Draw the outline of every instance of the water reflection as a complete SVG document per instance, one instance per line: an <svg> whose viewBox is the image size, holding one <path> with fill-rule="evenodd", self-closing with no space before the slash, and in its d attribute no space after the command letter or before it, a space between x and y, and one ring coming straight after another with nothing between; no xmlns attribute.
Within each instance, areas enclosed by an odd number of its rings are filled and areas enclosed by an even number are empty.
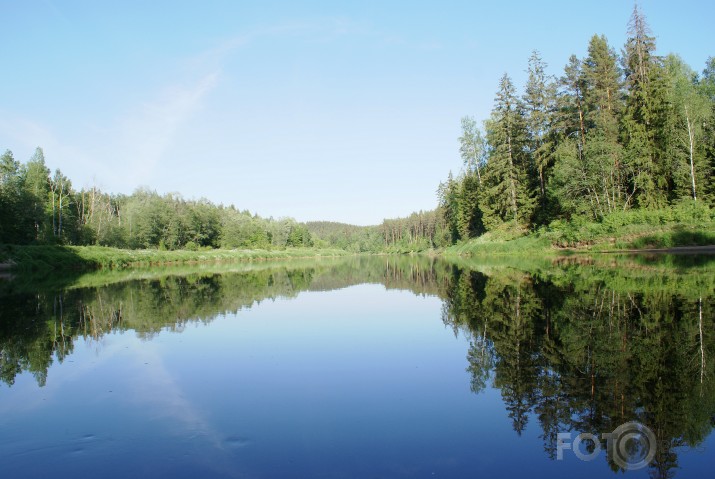
<svg viewBox="0 0 715 479"><path fill-rule="evenodd" d="M359 257L341 261L269 263L257 264L220 271L212 270L182 274L180 270L148 271L143 274L134 272L88 275L73 279L70 284L57 284L63 278L52 278L49 285L36 278L22 278L0 283L0 380L12 386L17 375L25 371L32 373L41 387L46 383L47 370L54 360L61 363L73 352L75 338L98 341L106 334L113 331L135 331L140 337L148 339L163 330L180 331L190 322L209 323L218 315L234 313L265 301L280 298L292 298L302 291L327 291L365 283L384 284L387 289L407 289L418 294L441 295L437 276L446 279L446 266L431 259ZM438 263L443 269L438 273Z"/></svg>
<svg viewBox="0 0 715 479"><path fill-rule="evenodd" d="M442 298L443 323L470 340L466 358L471 390L476 394L497 387L516 436L538 427L546 456L556 459L558 432L570 431L600 434L634 419L649 426L657 435L659 448L649 471L652 477L673 477L678 467L678 453L701 444L715 425L715 274L707 262L688 257L611 257L558 260L520 260L515 264L461 261L451 262L422 257L359 257L346 260L256 264L222 270L150 271L83 276L40 286L36 279L17 278L0 284L0 380L10 387L22 373L32 374L40 387L45 385L50 364L70 358L77 340L99 342L108 332L133 331L144 341L166 330L180 331L191 323L209 323L220 315L235 313L267 300L291 298L304 291L328 291L368 282Z"/></svg>
<svg viewBox="0 0 715 479"><path fill-rule="evenodd" d="M715 353L713 277L708 271L673 271L652 260L632 264L631 270L603 269L590 266L556 271L551 277L512 270L494 271L487 274L478 270L456 270L445 299L443 321L457 330L465 331L472 338L468 356L472 390L478 394L491 381L499 388L515 432L520 435L532 417L538 422L545 453L554 460L557 452L557 433L565 431L588 432L599 436L628 421L639 421L654 430L659 442L656 456L650 467L652 477L672 477L678 466L678 449L697 447L711 431L715 420L714 361Z"/></svg>

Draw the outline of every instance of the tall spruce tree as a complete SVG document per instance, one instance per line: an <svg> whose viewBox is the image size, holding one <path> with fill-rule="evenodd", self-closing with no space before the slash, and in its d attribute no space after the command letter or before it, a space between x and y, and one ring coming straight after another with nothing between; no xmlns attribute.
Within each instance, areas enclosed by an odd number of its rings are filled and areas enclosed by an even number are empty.
<svg viewBox="0 0 715 479"><path fill-rule="evenodd" d="M556 104L556 83L546 75L546 64L541 58L539 52L533 51L529 59L528 76L523 101L525 109L527 130L527 146L530 159L530 169L532 184L530 188L538 191L539 206L542 211L546 209L546 191L548 178L553 162L553 150L554 144L552 134Z"/></svg>
<svg viewBox="0 0 715 479"><path fill-rule="evenodd" d="M46 239L45 236L49 237L48 225L47 224L49 218L45 211L48 203L50 190L49 185L49 176L50 172L45 163L44 153L41 147L37 147L32 157L27 163L25 167L24 191L28 198L27 214L30 221L33 226L33 233L32 235L35 240L41 240Z"/></svg>
<svg viewBox="0 0 715 479"><path fill-rule="evenodd" d="M530 225L535 202L529 189L529 159L526 153L527 131L523 106L508 75L504 74L500 81L499 88L495 98L495 103L490 120L486 123L487 139L490 147L489 162L485 171L484 184L485 188L482 197L482 210L484 214L484 223L489 229L503 222L513 222L517 225Z"/></svg>
<svg viewBox="0 0 715 479"><path fill-rule="evenodd" d="M563 212L568 216L575 214L588 214L597 219L613 211L627 207L631 200L624 187L626 172L624 167L622 146L619 141L618 114L622 109L621 82L616 53L609 47L605 37L596 35L590 40L587 57L581 62L573 55L570 59L561 82L562 89L559 99L559 140L555 150L556 161L552 184Z"/></svg>
<svg viewBox="0 0 715 479"><path fill-rule="evenodd" d="M706 168L709 173L708 182L704 187L704 191L708 194L710 203L715 203L715 57L710 57L707 61L699 87L701 93L707 99L709 106L709 116L710 120L703 125L704 133L704 141Z"/></svg>
<svg viewBox="0 0 715 479"><path fill-rule="evenodd" d="M588 55L583 64L583 72L585 83L586 122L587 128L584 154L589 181L602 211L609 212L627 208L631 205L634 188L629 192L624 189L630 174L623 162L623 150L619 140L618 114L622 110L621 77L616 53L609 46L605 36L594 35L589 44Z"/></svg>
<svg viewBox="0 0 715 479"><path fill-rule="evenodd" d="M663 158L663 134L664 78L661 60L655 56L656 44L643 14L635 4L629 24L628 35L622 58L626 89L626 107L621 123L625 160L635 175L632 180L636 182L636 194L634 200L639 206L650 207L661 207L666 204L671 183L670 170Z"/></svg>
<svg viewBox="0 0 715 479"><path fill-rule="evenodd" d="M465 239L476 237L484 233L484 229L482 221L482 212L480 208L479 203L481 192L481 187L478 176L472 172L466 172L460 183L457 198L458 203L456 223L460 238Z"/></svg>
<svg viewBox="0 0 715 479"><path fill-rule="evenodd" d="M586 84L582 69L582 63L575 55L571 55L568 63L564 69L564 75L560 80L561 91L557 98L558 104L557 128L564 137L569 138L578 137L578 149L581 155L585 146L585 137L586 133L585 118L585 96Z"/></svg>
<svg viewBox="0 0 715 479"><path fill-rule="evenodd" d="M451 171L450 171L446 182L440 182L437 192L439 203L439 208L442 212L443 218L447 232L448 240L450 244L455 242L460 238L459 225L459 183L454 179Z"/></svg>

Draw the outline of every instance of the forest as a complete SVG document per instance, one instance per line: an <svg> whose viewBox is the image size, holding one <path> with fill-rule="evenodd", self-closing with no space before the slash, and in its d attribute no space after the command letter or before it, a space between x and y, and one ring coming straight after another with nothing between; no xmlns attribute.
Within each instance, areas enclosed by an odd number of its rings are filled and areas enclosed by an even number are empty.
<svg viewBox="0 0 715 479"><path fill-rule="evenodd" d="M528 60L528 78L523 92L519 94L507 73L500 79L491 116L480 126L474 118L464 117L459 143L465 171L440 185L439 200L452 241L476 237L488 231L509 227L529 231L558 222L579 221L601 222L607 218L635 211L671 209L687 202L708 210L715 199L713 175L715 164L715 58L709 58L701 75L696 73L676 55L657 56L655 39L641 11L635 7L629 23L627 40L619 55L603 35L595 35L590 39L586 58L570 57L559 79L546 74L547 66L535 50Z"/></svg>
<svg viewBox="0 0 715 479"><path fill-rule="evenodd" d="M403 218L387 219L377 226L358 226L326 221L299 223L289 218L265 218L233 206L216 205L207 200L187 200L176 194L161 195L145 187L129 195L106 193L95 187L77 190L60 170L49 171L41 147L24 164L16 160L9 149L0 158L0 244L98 245L134 249L281 249L289 247L341 248L350 252L417 251L442 248L489 234L512 237L547 231L563 232L577 225L616 225L690 222L709 231L715 223L715 58L709 58L700 74L675 55L657 56L655 39L642 12L635 6L628 28L628 39L619 53L602 34L591 37L585 58L569 57L560 77L551 76L537 50L528 59L528 81L520 94L507 73L500 78L491 116L483 122L468 116L463 118L457 146L465 167L439 184L435 210L417 212Z"/></svg>

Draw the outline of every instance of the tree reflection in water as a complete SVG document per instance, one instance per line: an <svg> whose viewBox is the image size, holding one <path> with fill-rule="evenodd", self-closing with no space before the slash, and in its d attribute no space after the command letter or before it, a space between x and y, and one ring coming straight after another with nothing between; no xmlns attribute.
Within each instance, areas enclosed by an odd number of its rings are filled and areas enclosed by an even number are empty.
<svg viewBox="0 0 715 479"><path fill-rule="evenodd" d="M359 257L332 261L268 263L238 267L238 271L160 271L95 275L67 279L65 284L42 285L32 278L0 282L0 379L10 387L19 373L30 372L41 387L45 384L49 365L71 356L76 338L97 341L111 331L133 331L147 339L164 330L180 331L188 322L209 322L218 315L242 310L267 299L295 296L302 291L324 291L371 282L443 298L442 321L458 334L466 334L470 341L467 359L472 391L477 393L492 386L499 389L514 430L520 436L527 427L540 427L545 453L555 460L558 432L587 432L599 435L631 420L645 424L655 432L660 444L650 470L653 477L672 477L678 466L678 450L697 447L710 433L715 422L715 274L707 261L689 257L572 259L560 261L544 260L507 264L466 261L455 263L424 257Z"/></svg>

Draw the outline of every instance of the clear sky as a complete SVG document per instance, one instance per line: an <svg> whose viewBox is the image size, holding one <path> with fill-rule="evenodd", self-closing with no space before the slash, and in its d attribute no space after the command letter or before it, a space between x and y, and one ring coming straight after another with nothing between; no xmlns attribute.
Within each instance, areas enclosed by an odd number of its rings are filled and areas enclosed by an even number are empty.
<svg viewBox="0 0 715 479"><path fill-rule="evenodd" d="M180 192L187 198L204 198L273 217L291 216L301 221L321 219L366 224L436 206L437 183L461 168L457 142L460 118L469 114L483 121L489 114L499 77L507 71L521 87L530 51L538 48L552 73L559 76L571 53L583 58L590 36L603 33L620 52L633 6L632 0L564 1L284 1L71 1L0 0L0 74L0 150L10 149L24 162L37 146L43 146L49 168L61 168L77 189L95 184L110 192L129 193L143 185L161 192ZM701 71L708 57L715 55L715 3L711 0L642 0L640 4L657 39L658 54L679 53L694 70Z"/></svg>

